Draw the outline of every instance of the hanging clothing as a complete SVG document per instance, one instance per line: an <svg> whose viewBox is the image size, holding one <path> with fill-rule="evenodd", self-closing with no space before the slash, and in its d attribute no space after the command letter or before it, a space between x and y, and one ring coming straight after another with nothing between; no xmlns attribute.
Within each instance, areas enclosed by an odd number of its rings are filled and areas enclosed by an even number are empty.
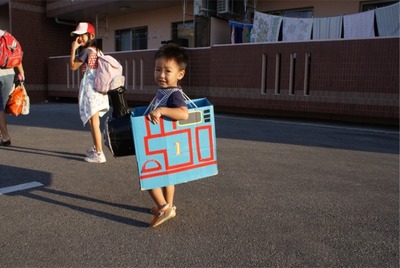
<svg viewBox="0 0 400 268"><path fill-rule="evenodd" d="M298 18L284 17L283 20L283 33L282 31L283 36L282 37L283 41L299 41L310 40L311 36L313 21L311 18Z"/></svg>
<svg viewBox="0 0 400 268"><path fill-rule="evenodd" d="M278 16L270 15L263 13L255 11L254 14L254 20L253 27L251 33L251 42L274 42L278 41L279 34L282 21L282 17Z"/></svg>
<svg viewBox="0 0 400 268"><path fill-rule="evenodd" d="M244 29L252 29L253 25L251 24L243 23L230 20L229 23L229 24L231 27L231 44L242 43L243 43L243 33Z"/></svg>
<svg viewBox="0 0 400 268"><path fill-rule="evenodd" d="M235 44L235 33L236 35L235 31L236 27L235 26L231 26L231 44Z"/></svg>
<svg viewBox="0 0 400 268"><path fill-rule="evenodd" d="M336 17L314 18L313 21L313 39L340 39L342 34L343 17L341 16L334 16Z"/></svg>
<svg viewBox="0 0 400 268"><path fill-rule="evenodd" d="M241 27L236 26L235 29L236 27L235 32L235 43L243 43L243 28Z"/></svg>
<svg viewBox="0 0 400 268"><path fill-rule="evenodd" d="M378 35L381 36L399 36L399 22L400 6L400 2L397 3L389 6L388 6L376 9L375 12L378 31Z"/></svg>
<svg viewBox="0 0 400 268"><path fill-rule="evenodd" d="M363 12L355 14L350 15L346 15L343 17L344 21L344 39L352 39L367 38L371 38L375 37L374 28L374 9L369 11Z"/></svg>

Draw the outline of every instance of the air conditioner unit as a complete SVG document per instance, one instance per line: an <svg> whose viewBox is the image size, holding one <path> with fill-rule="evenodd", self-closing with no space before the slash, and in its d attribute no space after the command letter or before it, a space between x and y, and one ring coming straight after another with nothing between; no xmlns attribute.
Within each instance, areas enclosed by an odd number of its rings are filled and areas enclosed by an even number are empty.
<svg viewBox="0 0 400 268"><path fill-rule="evenodd" d="M218 14L230 13L230 1L228 0L218 0L217 3L217 8Z"/></svg>
<svg viewBox="0 0 400 268"><path fill-rule="evenodd" d="M243 6L243 1L237 0L217 0L217 10L218 14L223 15L236 15L240 14L239 5Z"/></svg>

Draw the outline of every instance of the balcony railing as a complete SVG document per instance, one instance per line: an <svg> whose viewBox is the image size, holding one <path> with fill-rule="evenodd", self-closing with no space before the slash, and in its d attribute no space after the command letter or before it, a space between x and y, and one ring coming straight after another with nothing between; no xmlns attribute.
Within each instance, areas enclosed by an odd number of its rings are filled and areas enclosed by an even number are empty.
<svg viewBox="0 0 400 268"><path fill-rule="evenodd" d="M399 113L399 38L374 38L376 39L298 42L288 43L268 43L214 46L210 48L189 49L190 62L182 83L183 90L191 97L207 97L216 107L216 112L225 110L248 113L303 116L309 117L350 119L355 118L382 121L389 121L398 123ZM153 74L155 50L111 54L123 64L126 78L127 100L133 103L139 102L144 103L149 102L154 95L156 90ZM80 73L69 71L69 56L49 59L49 97L76 97L79 89Z"/></svg>

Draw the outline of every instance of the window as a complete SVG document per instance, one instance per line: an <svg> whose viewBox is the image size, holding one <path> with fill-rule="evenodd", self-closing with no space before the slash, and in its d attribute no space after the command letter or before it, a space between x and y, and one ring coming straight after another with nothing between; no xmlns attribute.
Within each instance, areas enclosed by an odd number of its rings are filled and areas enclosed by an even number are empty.
<svg viewBox="0 0 400 268"><path fill-rule="evenodd" d="M363 12L368 11L387 6L397 3L399 1L384 1L380 0L380 1L375 0L373 1L368 1L360 2L360 8L361 12ZM375 33L377 33L379 32L376 20L374 22L374 29Z"/></svg>
<svg viewBox="0 0 400 268"><path fill-rule="evenodd" d="M394 4L398 2L399 1L385 1L379 0L381 1L365 1L360 3L360 9L362 12L376 9L377 8L388 6Z"/></svg>
<svg viewBox="0 0 400 268"><path fill-rule="evenodd" d="M121 51L136 50L147 49L147 41L148 31L147 27L136 27L134 28L121 30L117 30L116 33L115 37L116 47L116 51Z"/></svg>
<svg viewBox="0 0 400 268"><path fill-rule="evenodd" d="M312 8L304 8L300 9L297 9L285 10L269 12L264 12L273 15L282 16L282 17L301 18L312 18L313 16L313 12Z"/></svg>
<svg viewBox="0 0 400 268"><path fill-rule="evenodd" d="M173 23L172 26L172 35L173 41L182 46L187 47L194 47L195 45L195 40L194 31L195 33L194 27L194 23L193 21L189 21L187 22L183 22Z"/></svg>

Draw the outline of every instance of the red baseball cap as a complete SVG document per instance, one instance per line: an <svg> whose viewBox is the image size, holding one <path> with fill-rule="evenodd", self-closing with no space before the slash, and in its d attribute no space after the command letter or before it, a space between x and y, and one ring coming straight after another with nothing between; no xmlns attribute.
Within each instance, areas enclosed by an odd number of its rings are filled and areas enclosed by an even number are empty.
<svg viewBox="0 0 400 268"><path fill-rule="evenodd" d="M71 36L77 35L81 35L87 33L91 34L95 34L95 30L92 24L91 24L87 22L83 22L79 23L75 31L71 32Z"/></svg>

